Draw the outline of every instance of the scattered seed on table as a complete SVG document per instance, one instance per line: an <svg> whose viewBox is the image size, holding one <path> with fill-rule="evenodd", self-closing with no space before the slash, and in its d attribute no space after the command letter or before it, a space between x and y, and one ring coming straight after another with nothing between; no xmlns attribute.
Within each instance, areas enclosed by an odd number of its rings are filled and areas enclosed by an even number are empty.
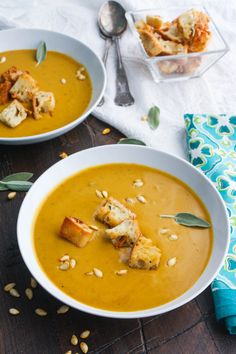
<svg viewBox="0 0 236 354"><path fill-rule="evenodd" d="M59 154L59 157L62 159L69 157L67 156L69 155L65 152L63 152Z"/></svg>
<svg viewBox="0 0 236 354"><path fill-rule="evenodd" d="M19 293L14 287L12 288L11 288L9 292L11 296L16 297L18 297L19 299L20 295Z"/></svg>
<svg viewBox="0 0 236 354"><path fill-rule="evenodd" d="M8 194L8 199L11 200L15 198L16 194L16 192L11 192L9 193Z"/></svg>
<svg viewBox="0 0 236 354"><path fill-rule="evenodd" d="M12 315L16 315L20 314L20 311L18 309L14 308L10 308L9 311L9 313Z"/></svg>
<svg viewBox="0 0 236 354"><path fill-rule="evenodd" d="M86 330L84 331L80 334L80 338L85 339L89 337L90 335L90 330Z"/></svg>
<svg viewBox="0 0 236 354"><path fill-rule="evenodd" d="M80 344L80 348L81 350L84 354L88 353L88 346L85 342L81 342Z"/></svg>
<svg viewBox="0 0 236 354"><path fill-rule="evenodd" d="M37 308L35 311L35 313L39 316L43 317L47 315L47 313L44 309L40 308Z"/></svg>
<svg viewBox="0 0 236 354"><path fill-rule="evenodd" d="M32 288L36 288L37 286L37 282L36 281L32 276L31 278L31 286Z"/></svg>
<svg viewBox="0 0 236 354"><path fill-rule="evenodd" d="M75 346L78 344L78 340L77 336L73 334L71 338L71 344Z"/></svg>
<svg viewBox="0 0 236 354"><path fill-rule="evenodd" d="M28 299L31 300L33 297L33 293L32 289L28 288L25 289L25 294Z"/></svg>
<svg viewBox="0 0 236 354"><path fill-rule="evenodd" d="M106 135L110 133L111 129L109 128L105 128L102 132L103 135Z"/></svg>
<svg viewBox="0 0 236 354"><path fill-rule="evenodd" d="M70 307L66 305L62 305L62 306L58 308L57 313L58 314L64 314L68 312L70 308L68 308Z"/></svg>
<svg viewBox="0 0 236 354"><path fill-rule="evenodd" d="M4 286L4 291L8 292L17 285L14 283L9 283Z"/></svg>

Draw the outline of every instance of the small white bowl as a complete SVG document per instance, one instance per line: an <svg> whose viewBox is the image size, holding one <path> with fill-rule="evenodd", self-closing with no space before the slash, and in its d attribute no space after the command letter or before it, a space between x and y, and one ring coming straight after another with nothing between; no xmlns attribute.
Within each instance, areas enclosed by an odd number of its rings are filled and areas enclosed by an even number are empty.
<svg viewBox="0 0 236 354"><path fill-rule="evenodd" d="M115 318L137 318L151 316L167 312L176 308L190 301L203 291L213 280L220 269L222 265L228 249L229 239L229 222L225 205L221 197L213 185L208 178L189 163L172 155L149 148L140 146L124 145L109 145L88 149L74 154L50 167L34 184L27 194L20 209L17 226L17 232L19 247L24 260L31 273L37 280L48 292L61 301L76 309L96 315ZM38 262L35 252L33 242L33 225L36 213L39 206L47 195L59 184L65 179L84 169L94 166L109 163L132 163L146 165L166 172L178 178L192 188L206 206L211 217L214 236L213 249L208 263L203 273L194 285L182 295L174 300L163 305L148 309L139 311L121 312L105 310L86 305L74 299L67 295L53 284L42 270Z"/></svg>
<svg viewBox="0 0 236 354"><path fill-rule="evenodd" d="M88 71L92 82L92 98L85 112L75 120L64 126L46 133L23 137L10 138L0 137L0 144L18 145L36 143L52 139L65 133L72 129L84 121L87 116L92 113L93 110L103 96L106 84L106 74L104 65L95 52L86 45L78 40L63 34L51 31L38 29L18 29L12 29L0 31L0 53L7 51L25 49L36 49L40 41L46 41L47 49L63 53L73 58L83 64Z"/></svg>

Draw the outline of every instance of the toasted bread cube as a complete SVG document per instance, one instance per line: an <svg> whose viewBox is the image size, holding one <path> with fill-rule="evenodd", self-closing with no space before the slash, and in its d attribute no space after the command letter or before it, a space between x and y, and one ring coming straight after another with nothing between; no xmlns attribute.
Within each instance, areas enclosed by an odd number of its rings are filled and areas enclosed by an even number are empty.
<svg viewBox="0 0 236 354"><path fill-rule="evenodd" d="M16 82L20 75L25 74L23 73L28 73L27 71L23 71L18 69L14 66L12 66L5 72L1 75L2 80L5 81L10 81L12 84Z"/></svg>
<svg viewBox="0 0 236 354"><path fill-rule="evenodd" d="M48 113L52 114L53 111L55 107L55 99L53 93L51 92L37 91L33 96L33 108L34 118L36 119L40 119L41 117L41 113Z"/></svg>
<svg viewBox="0 0 236 354"><path fill-rule="evenodd" d="M163 50L163 47L160 42L158 37L157 36L155 32L154 34L142 29L138 31L144 48L148 55L152 57L155 56L159 55Z"/></svg>
<svg viewBox="0 0 236 354"><path fill-rule="evenodd" d="M14 128L20 124L24 119L26 119L28 111L19 101L15 100L5 108L0 114L0 121L6 125L12 128Z"/></svg>
<svg viewBox="0 0 236 354"><path fill-rule="evenodd" d="M136 215L128 209L125 206L115 199L111 197L110 196L107 200L102 203L96 211L95 214L95 218L100 221L112 227L116 226L126 219L135 219Z"/></svg>
<svg viewBox="0 0 236 354"><path fill-rule="evenodd" d="M11 82L9 81L5 81L1 83L0 84L0 105L5 104L8 102L9 98L9 92L12 86Z"/></svg>
<svg viewBox="0 0 236 354"><path fill-rule="evenodd" d="M31 100L32 96L37 90L37 84L35 80L27 73L24 73L20 75L15 83L12 87L10 91L10 93L12 97L17 99L22 102L27 102Z"/></svg>
<svg viewBox="0 0 236 354"><path fill-rule="evenodd" d="M173 41L178 43L182 43L183 41L183 36L181 32L178 27L177 23L176 22L172 22L169 27L163 28L162 27L158 29L158 33L162 36L163 39Z"/></svg>
<svg viewBox="0 0 236 354"><path fill-rule="evenodd" d="M163 24L163 22L160 16L153 16L147 15L146 18L146 23L151 26L155 28L155 29L159 29Z"/></svg>
<svg viewBox="0 0 236 354"><path fill-rule="evenodd" d="M165 61L160 61L158 64L160 70L163 74L168 75L172 74L178 71L179 66L177 62L173 60L163 60Z"/></svg>
<svg viewBox="0 0 236 354"><path fill-rule="evenodd" d="M141 236L138 240L136 244L134 246L131 252L128 264L131 268L146 269L148 270L157 269L158 266L160 262L161 254L160 250L155 246L153 245L152 240L145 238L147 237Z"/></svg>
<svg viewBox="0 0 236 354"><path fill-rule="evenodd" d="M70 242L74 244L76 246L81 248L86 246L87 244L91 239L93 235L94 230L92 230L89 226L79 219L74 217L65 217L65 218L61 227L60 232L60 236L66 239Z"/></svg>
<svg viewBox="0 0 236 354"><path fill-rule="evenodd" d="M136 220L132 220L128 219L126 220L125 220L115 227L110 229L105 230L105 234L110 238L113 244L116 248L126 247L130 247L134 245L138 239L141 234L138 224Z"/></svg>
<svg viewBox="0 0 236 354"><path fill-rule="evenodd" d="M159 40L160 45L162 46L162 50L161 54L166 55L187 54L187 49L188 49L187 45L182 45L181 43L177 43L173 41L167 40L163 40L162 38L158 38Z"/></svg>

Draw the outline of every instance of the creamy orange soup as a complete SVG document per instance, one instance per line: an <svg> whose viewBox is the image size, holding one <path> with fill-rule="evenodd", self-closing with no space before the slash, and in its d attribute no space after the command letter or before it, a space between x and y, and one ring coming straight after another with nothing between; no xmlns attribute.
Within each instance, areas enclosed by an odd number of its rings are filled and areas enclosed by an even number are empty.
<svg viewBox="0 0 236 354"><path fill-rule="evenodd" d="M178 297L191 287L198 279L206 266L210 256L213 237L211 229L204 229L190 228L179 225L173 220L160 218L160 214L174 214L178 212L190 212L209 221L209 216L203 204L190 188L172 176L157 170L140 165L128 164L111 164L87 169L68 179L58 186L46 199L41 206L37 214L33 231L35 250L38 260L43 270L53 283L68 295L77 300L88 305L114 311L132 311L150 308L166 303ZM160 248L162 254L160 264L157 270L149 270L131 269L119 258L120 252L112 246L111 242L101 236L97 237L84 248L78 248L66 240L59 237L59 230L65 216L75 216L90 224L96 225L104 230L105 226L94 219L94 212L101 202L95 193L95 189L108 191L109 195L117 199L137 214L137 218L143 235L152 239L154 244ZM75 259L77 263L75 268L63 271L58 268L59 258L66 254ZM126 198L135 198L140 194L145 196L147 203L143 204L137 201L132 206L126 202ZM103 279L84 274L90 271L95 267L103 271ZM142 179L145 184L139 188L133 186L134 179ZM166 262L175 256L177 260L175 266L169 267ZM121 269L128 269L127 275L117 276L115 272ZM172 234L178 235L178 240L169 240ZM167 229L166 233L162 233L163 229Z"/></svg>
<svg viewBox="0 0 236 354"><path fill-rule="evenodd" d="M0 137L17 137L30 136L45 133L61 127L73 121L84 113L89 103L92 95L92 85L87 71L85 69L86 80L78 80L76 77L76 71L83 65L66 55L52 51L48 51L46 59L40 65L36 66L35 55L35 50L18 50L1 53L0 56L5 56L7 59L5 63L0 64L0 75L14 65L19 69L29 71L30 75L37 81L40 90L52 92L54 93L56 105L52 117L48 113L44 113L42 118L38 120L28 116L20 125L15 128L11 128L0 122ZM10 103L0 106L1 111ZM66 78L66 84L62 84L60 80Z"/></svg>

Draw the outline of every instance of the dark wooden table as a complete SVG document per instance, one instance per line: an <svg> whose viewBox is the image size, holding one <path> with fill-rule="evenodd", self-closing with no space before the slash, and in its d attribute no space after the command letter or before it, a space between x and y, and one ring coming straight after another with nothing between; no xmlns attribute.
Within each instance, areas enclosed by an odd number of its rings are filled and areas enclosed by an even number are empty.
<svg viewBox="0 0 236 354"><path fill-rule="evenodd" d="M24 289L30 285L30 274L23 261L19 252L16 236L16 222L19 209L25 193L20 193L12 200L7 199L7 192L0 192L0 281L1 285L0 306L0 354L62 354L71 349L73 353L80 352L79 348L70 346L70 338L73 333L78 335L85 329L91 329L91 336L86 340L89 346L89 353L118 354L131 354L152 353L179 354L236 353L236 337L228 335L223 327L216 323L211 295L209 288L194 300L178 309L166 314L145 319L121 320L101 318L83 313L72 309L65 315L57 315L56 310L61 304L39 286L34 291L34 297L30 302L24 295ZM102 130L108 126L91 117L85 122L67 134L51 141L34 145L22 146L0 146L0 178L12 173L22 171L29 171L34 173L34 179L41 175L45 170L60 159L59 154L63 151L69 154L97 145L115 143L123 136L112 128L110 135L102 136ZM3 291L4 284L16 281L17 288L21 294L21 298L15 298ZM38 306L48 310L48 315L44 317L39 317L33 312ZM20 315L13 317L7 312L10 307L17 307L20 311Z"/></svg>

